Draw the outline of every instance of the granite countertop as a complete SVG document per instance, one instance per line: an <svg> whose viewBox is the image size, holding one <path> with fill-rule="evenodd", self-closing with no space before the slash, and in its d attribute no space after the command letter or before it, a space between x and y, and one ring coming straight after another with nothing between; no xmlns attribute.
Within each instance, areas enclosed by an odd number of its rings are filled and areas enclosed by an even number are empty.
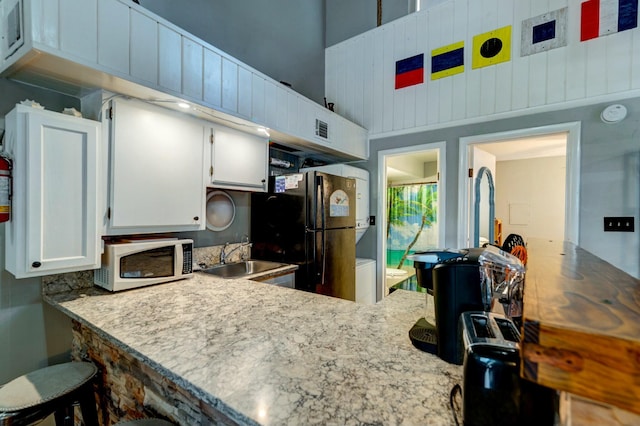
<svg viewBox="0 0 640 426"><path fill-rule="evenodd" d="M45 296L45 300L131 354L240 424L325 424L348 425L378 424L391 425L405 424L450 425L454 423L449 407L449 393L454 384L462 382L462 367L445 363L434 355L419 351L409 342L408 331L417 319L424 315L424 294L397 290L376 305L362 305L339 299L246 280L224 280L200 272L190 279L117 293L110 293L96 287ZM427 314L433 322L433 309Z"/></svg>

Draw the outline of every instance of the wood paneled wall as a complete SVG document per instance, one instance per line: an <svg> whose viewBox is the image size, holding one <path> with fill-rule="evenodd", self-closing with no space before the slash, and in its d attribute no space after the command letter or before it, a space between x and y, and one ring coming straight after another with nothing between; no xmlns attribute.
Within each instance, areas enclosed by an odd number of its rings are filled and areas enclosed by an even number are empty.
<svg viewBox="0 0 640 426"><path fill-rule="evenodd" d="M581 104L606 100L609 95L620 94L623 98L640 88L640 28L633 29L581 42L580 37L581 0L452 0L435 7L412 14L326 49L326 74L325 87L328 100L335 103L338 113L368 129L371 137L407 132L414 128L426 129L491 116L499 117L526 111L534 107L559 108L566 104ZM522 21L564 7L568 7L567 46L527 56L520 57ZM512 25L511 61L479 69L471 69L473 36L503 27ZM431 81L431 50L464 40L464 73ZM394 90L395 62L424 52L424 83L398 90Z"/></svg>

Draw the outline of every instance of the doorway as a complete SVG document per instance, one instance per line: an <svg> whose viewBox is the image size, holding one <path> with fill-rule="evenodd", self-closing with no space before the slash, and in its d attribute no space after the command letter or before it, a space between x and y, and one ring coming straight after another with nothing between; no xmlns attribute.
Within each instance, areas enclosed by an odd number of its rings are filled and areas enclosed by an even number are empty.
<svg viewBox="0 0 640 426"><path fill-rule="evenodd" d="M378 158L379 193L377 215L380 224L377 228L377 257L378 261L377 282L377 297L379 301L389 293L389 288L397 285L416 286L413 262L405 257L416 251L439 247L445 240L445 216L444 212L446 187L445 177L446 151L446 142L438 142L429 144L379 151Z"/></svg>
<svg viewBox="0 0 640 426"><path fill-rule="evenodd" d="M557 180L561 185L561 204L563 217L547 221L545 225L551 227L560 224L559 238L578 244L579 216L579 160L580 122L573 122L542 127L460 138L459 198L458 247L470 247L476 245L479 232L474 210L476 197L473 175L478 167L490 168L493 160L494 175L497 155L503 160L549 158L564 156L560 165L566 173ZM544 234L534 230L533 222L541 222L540 218L532 217L541 207L531 203L543 203L549 201L540 201L540 197L533 197L523 189L524 199L518 197L517 192L512 192L509 200L500 199L500 192L496 191L496 203L502 203L503 209L497 208L500 213L497 221L491 220L496 235L504 225L514 233L524 233L530 230L532 237ZM491 242L496 243L497 239L493 238ZM507 237L506 232L501 237ZM482 158L477 161L478 156Z"/></svg>

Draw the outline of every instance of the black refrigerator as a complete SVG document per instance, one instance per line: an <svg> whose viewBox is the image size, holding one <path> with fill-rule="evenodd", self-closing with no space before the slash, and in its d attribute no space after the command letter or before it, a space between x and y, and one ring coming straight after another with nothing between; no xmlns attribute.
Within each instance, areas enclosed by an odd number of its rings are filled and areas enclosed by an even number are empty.
<svg viewBox="0 0 640 426"><path fill-rule="evenodd" d="M252 258L299 265L296 274L296 288L349 300L355 301L355 209L356 201L355 180L316 171L299 173L270 177L268 193L251 193L251 222Z"/></svg>

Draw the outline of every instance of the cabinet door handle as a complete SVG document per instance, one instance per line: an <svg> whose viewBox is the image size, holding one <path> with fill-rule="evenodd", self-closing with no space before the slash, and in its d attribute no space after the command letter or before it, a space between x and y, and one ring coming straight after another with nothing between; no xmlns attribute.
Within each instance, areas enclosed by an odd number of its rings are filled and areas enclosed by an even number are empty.
<svg viewBox="0 0 640 426"><path fill-rule="evenodd" d="M199 220L199 216L195 216L193 219L194 221L198 221Z"/></svg>
<svg viewBox="0 0 640 426"><path fill-rule="evenodd" d="M37 261L36 261L32 263L32 267L35 268L40 268L38 267L42 266L41 262Z"/></svg>

